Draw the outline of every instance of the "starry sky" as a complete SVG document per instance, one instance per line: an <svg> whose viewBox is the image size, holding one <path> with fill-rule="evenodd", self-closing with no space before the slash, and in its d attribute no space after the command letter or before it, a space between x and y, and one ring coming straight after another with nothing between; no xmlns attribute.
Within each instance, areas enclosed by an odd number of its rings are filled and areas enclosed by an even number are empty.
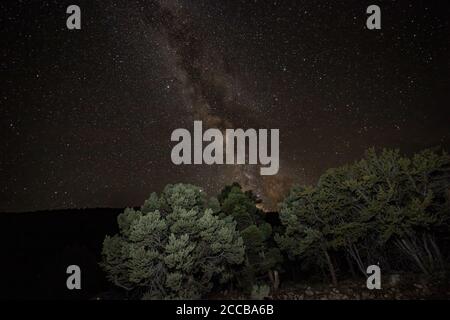
<svg viewBox="0 0 450 320"><path fill-rule="evenodd" d="M7 1L0 4L2 26L0 120L0 211L29 211L62 208L110 207L138 206L153 191L159 192L168 183L186 182L201 186L209 195L214 195L226 184L237 181L260 196L266 209L273 209L292 183L314 184L325 169L360 159L369 146L396 148L407 154L438 145L449 150L449 1L281 0L236 0L230 1L208 0L103 0L49 1ZM280 130L280 172L274 176L259 176L259 166L239 165L173 165L169 156L175 143L170 141L171 132L178 127L192 131L194 120L202 120L205 127L226 128L276 128ZM377 3L382 9L382 29L370 31L366 27L366 7ZM81 6L82 30L66 29L66 7L72 4Z"/></svg>

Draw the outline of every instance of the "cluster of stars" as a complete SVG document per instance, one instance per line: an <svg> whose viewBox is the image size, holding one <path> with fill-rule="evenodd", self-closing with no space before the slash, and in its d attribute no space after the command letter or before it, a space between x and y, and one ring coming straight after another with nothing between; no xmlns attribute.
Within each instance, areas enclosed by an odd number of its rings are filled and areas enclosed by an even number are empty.
<svg viewBox="0 0 450 320"><path fill-rule="evenodd" d="M69 32L64 25L65 4L56 2L28 3L19 1L6 5L5 37L1 55L8 68L2 73L0 171L0 211L18 211L61 208L118 207L139 205L153 191L160 191L167 183L186 182L200 185L208 195L215 195L223 186L236 180L260 195L269 209L273 209L292 183L312 184L328 168L357 160L370 146L399 148L406 153L437 145L447 147L450 140L446 107L448 103L448 18L445 4L417 3L398 1L382 5L382 30L374 31L365 30L365 8L371 3L343 1L183 1L132 1L108 0L102 3L88 2L81 6L83 17L82 31ZM272 179L262 179L252 167L174 166L170 159L170 134L176 128L192 126L192 120L204 120L222 129L226 126L280 129L280 174Z"/></svg>

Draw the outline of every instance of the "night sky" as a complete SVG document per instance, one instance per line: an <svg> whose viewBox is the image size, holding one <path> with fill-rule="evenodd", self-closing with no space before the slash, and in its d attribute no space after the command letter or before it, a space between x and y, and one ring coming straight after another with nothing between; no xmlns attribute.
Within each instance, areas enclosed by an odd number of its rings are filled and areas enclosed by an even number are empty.
<svg viewBox="0 0 450 320"><path fill-rule="evenodd" d="M173 0L167 1L59 0L55 1L8 1L0 3L2 34L1 57L0 133L0 211L28 211L62 208L110 207L138 206L153 191L159 192L168 183L187 182L201 186L210 195L214 195L226 184L237 181L260 196L266 208L273 209L292 183L313 184L326 169L358 160L370 146L397 148L407 154L429 147L440 146L449 150L449 74L449 1L375 1L354 0L240 1ZM259 166L199 165L173 165L169 154L175 143L170 141L172 130L185 127L192 132L193 120L202 120L205 126L220 128L280 128L280 172L274 176L260 176ZM366 7L377 3L382 9L382 29L370 31L366 29ZM82 30L66 29L66 7L71 4L79 4L82 14Z"/></svg>

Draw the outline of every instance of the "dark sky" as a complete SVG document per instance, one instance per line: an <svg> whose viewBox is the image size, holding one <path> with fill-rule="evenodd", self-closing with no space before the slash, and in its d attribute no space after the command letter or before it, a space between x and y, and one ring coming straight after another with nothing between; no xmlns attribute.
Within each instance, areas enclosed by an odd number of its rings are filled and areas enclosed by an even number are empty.
<svg viewBox="0 0 450 320"><path fill-rule="evenodd" d="M55 1L9 1L0 3L2 25L0 119L0 211L28 211L59 208L118 207L140 205L152 191L159 191L168 183L189 182L202 187L212 196L224 185L236 180L262 197L270 209L292 183L312 184L327 168L358 160L370 146L399 148L407 154L432 146L448 148L450 140L449 127L449 1L365 1L361 0L231 1L173 0L167 1L59 0ZM201 120L210 127L227 128L280 128L280 170L277 176L259 176L259 166L193 165L174 166L171 161L171 132L178 127L192 130L194 120ZM382 30L369 31L365 27L366 7L377 3L382 9ZM66 29L66 7L71 4L80 5L82 12L82 30L72 31Z"/></svg>

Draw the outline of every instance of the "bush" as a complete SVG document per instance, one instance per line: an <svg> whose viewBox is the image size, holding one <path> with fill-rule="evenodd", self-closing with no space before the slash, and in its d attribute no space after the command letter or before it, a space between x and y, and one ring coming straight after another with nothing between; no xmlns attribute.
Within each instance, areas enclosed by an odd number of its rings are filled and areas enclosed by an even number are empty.
<svg viewBox="0 0 450 320"><path fill-rule="evenodd" d="M229 217L236 221L237 225L237 229L242 237L245 245L245 262L236 275L239 287L243 289L248 293L252 292L253 285L258 281L270 281L274 290L279 286L278 271L283 259L280 251L273 240L272 229L271 225L263 220L264 213L257 206L258 201L251 191L244 192L239 184L234 183L224 188L218 197L221 207L221 213L223 217Z"/></svg>
<svg viewBox="0 0 450 320"><path fill-rule="evenodd" d="M244 255L243 241L236 230L234 221L227 219L223 219L213 214L212 210L206 207L203 194L199 188L191 185L178 184L167 186L160 197L153 193L139 210L127 209L118 216L119 234L105 238L102 252L103 260L101 264L111 282L146 299L189 299L200 298L212 290L214 283L226 283L231 278L230 267L242 263Z"/></svg>
<svg viewBox="0 0 450 320"><path fill-rule="evenodd" d="M262 300L267 297L269 296L270 291L270 287L266 285L258 285L254 284L252 288L251 297L252 300Z"/></svg>

